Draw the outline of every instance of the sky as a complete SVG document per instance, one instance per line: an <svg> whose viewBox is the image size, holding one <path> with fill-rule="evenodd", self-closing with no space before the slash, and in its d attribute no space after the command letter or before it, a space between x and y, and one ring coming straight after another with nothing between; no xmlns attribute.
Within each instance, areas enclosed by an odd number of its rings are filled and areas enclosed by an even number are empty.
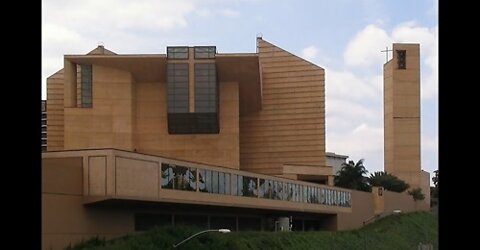
<svg viewBox="0 0 480 250"><path fill-rule="evenodd" d="M167 46L182 45L192 46L205 45L216 45L218 53L254 53L256 49L256 37L261 36L265 40L325 68L326 92L326 151L349 156L349 160L357 161L363 158L365 166L370 173L383 170L383 65L386 61L384 50L387 46L391 49L393 42L420 43L421 65L421 168L431 173L438 168L438 0L410 0L396 1L374 0L210 0L90 0L78 1L66 0L42 0L42 99L46 99L46 78L63 68L63 54L85 54L100 45L118 54L164 54Z"/></svg>

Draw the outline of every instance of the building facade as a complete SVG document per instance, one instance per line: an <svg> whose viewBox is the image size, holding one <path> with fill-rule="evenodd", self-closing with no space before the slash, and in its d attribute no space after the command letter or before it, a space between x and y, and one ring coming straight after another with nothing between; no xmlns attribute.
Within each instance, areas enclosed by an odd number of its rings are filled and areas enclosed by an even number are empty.
<svg viewBox="0 0 480 250"><path fill-rule="evenodd" d="M290 53L258 37L256 53L217 53L216 46L183 46L167 47L167 54L119 55L100 46L86 55L64 55L64 67L47 79L47 96L48 132L47 151L42 154L42 235L43 249L60 249L71 243L98 235L109 238L148 229L156 225L194 224L202 228L228 228L232 230L274 230L275 222L289 218L293 230L341 230L360 227L364 221L376 214L396 209L401 205L404 211L416 210L415 205L407 195L398 206L377 208L384 198L397 196L385 191L380 198L378 193L367 193L334 187L332 166L327 166L325 148L325 93L324 69Z"/></svg>
<svg viewBox="0 0 480 250"><path fill-rule="evenodd" d="M48 115L59 122L55 127L49 127L49 134L59 139L49 141L48 151L79 149L102 148L106 147L162 156L295 179L327 183L331 172L325 161L324 73L323 69L263 40L258 38L258 53L218 54L215 47L168 47L166 55L116 55L101 47L86 55L65 55L65 68L48 79L47 87L49 108L56 111Z"/></svg>
<svg viewBox="0 0 480 250"><path fill-rule="evenodd" d="M346 163L346 159L349 157L346 155L342 155L331 152L326 152L326 154L327 166L332 167L333 174L335 175L339 174L338 173L341 169L343 164Z"/></svg>

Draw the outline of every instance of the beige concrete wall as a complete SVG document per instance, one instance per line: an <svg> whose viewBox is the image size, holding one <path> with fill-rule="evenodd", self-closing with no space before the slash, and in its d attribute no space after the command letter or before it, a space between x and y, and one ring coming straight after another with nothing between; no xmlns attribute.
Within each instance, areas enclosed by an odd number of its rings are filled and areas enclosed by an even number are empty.
<svg viewBox="0 0 480 250"><path fill-rule="evenodd" d="M82 166L83 164L82 157L69 157L71 158L63 157L53 158L42 159L42 193L62 194L79 195L83 195L83 190L82 186L83 180L83 173Z"/></svg>
<svg viewBox="0 0 480 250"><path fill-rule="evenodd" d="M423 201L419 201L415 208L422 210L428 210L430 207L430 175L428 172L421 170L423 171L415 172L406 172L398 173L397 176L411 185L412 186L408 189L411 190L418 187L422 189L422 193L424 194L425 198Z"/></svg>
<svg viewBox="0 0 480 250"><path fill-rule="evenodd" d="M262 111L243 115L240 119L240 154L241 168L248 171L278 175L283 174L282 164L291 164L325 166L325 119L324 70L319 67L259 38L257 42L262 78ZM312 174L310 173L302 173L299 169L298 174Z"/></svg>
<svg viewBox="0 0 480 250"><path fill-rule="evenodd" d="M42 158L42 249L47 250L52 250L63 249L70 244L74 244L82 240L86 240L98 235L108 238L117 237L134 231L133 218L133 213L114 209L96 209L88 208L83 205L84 199L82 188L83 182L82 157L67 157L63 158Z"/></svg>
<svg viewBox="0 0 480 250"><path fill-rule="evenodd" d="M216 165L235 169L239 169L240 164L239 153L239 99L238 84L235 82L219 82L220 134L212 134L172 135L168 134L167 119L167 91L165 82L156 83L138 82L136 85L136 134L135 147L137 152L157 155L206 164Z"/></svg>
<svg viewBox="0 0 480 250"><path fill-rule="evenodd" d="M106 196L106 181L107 175L106 170L107 168L106 163L107 161L106 156L97 156L93 157L88 157L88 191L89 189L88 195L97 196Z"/></svg>
<svg viewBox="0 0 480 250"><path fill-rule="evenodd" d="M92 65L93 85L93 108L65 108L65 124L64 147L66 149L110 148L115 148L133 151L133 131L134 101L135 101L132 89L134 84L132 76L129 72L107 67L96 65Z"/></svg>
<svg viewBox="0 0 480 250"><path fill-rule="evenodd" d="M420 201L415 202L412 197L407 192L401 193L394 192L383 189L382 196L378 196L378 188L374 187L371 193L352 190L352 213L339 213L337 216L337 223L338 225L337 230L345 230L356 229L362 227L364 222L370 223L376 220L376 216L382 217L387 216L392 214L394 210L401 210L402 213L412 212L422 210L427 211L429 207L424 202Z"/></svg>
<svg viewBox="0 0 480 250"><path fill-rule="evenodd" d="M337 216L337 230L348 230L355 229L359 228L363 226L363 222L375 217L374 208L372 193L352 190L352 213L339 213Z"/></svg>
<svg viewBox="0 0 480 250"><path fill-rule="evenodd" d="M376 215L381 217L391 215L394 210L400 210L404 213L417 211L420 210L424 210L422 202L415 202L412 197L405 192L404 193L400 193L383 190L382 196L378 196L378 190L376 189L371 193L352 190L352 213L339 213L337 216L337 223L338 225L337 230L348 230L361 228L364 222L370 223L376 220Z"/></svg>
<svg viewBox="0 0 480 250"><path fill-rule="evenodd" d="M384 213L389 214L393 212L395 210L400 210L403 212L412 212L416 210L416 202L414 201L412 196L407 194L406 192L402 193L393 192L385 190L384 193L385 209Z"/></svg>
<svg viewBox="0 0 480 250"><path fill-rule="evenodd" d="M64 85L63 81L64 73L63 69L47 78L47 139L47 151L63 150L64 148Z"/></svg>
<svg viewBox="0 0 480 250"><path fill-rule="evenodd" d="M149 198L157 198L160 185L160 175L161 169L159 163L154 161L142 161L135 159L120 157L115 157L115 168L116 190L116 194L122 196L127 196Z"/></svg>
<svg viewBox="0 0 480 250"><path fill-rule="evenodd" d="M70 244L73 245L83 240L87 240L93 237L97 236L108 239L122 236L126 234L134 232L134 216L132 211L126 211L111 209L94 209L83 206L83 196L68 195L50 194L43 193L42 196L42 249L47 250L58 250L63 249Z"/></svg>

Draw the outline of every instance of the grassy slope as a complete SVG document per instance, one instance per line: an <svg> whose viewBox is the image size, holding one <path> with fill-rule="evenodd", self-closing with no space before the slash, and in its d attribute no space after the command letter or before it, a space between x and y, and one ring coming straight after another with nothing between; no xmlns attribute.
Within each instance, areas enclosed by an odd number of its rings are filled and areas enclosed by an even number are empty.
<svg viewBox="0 0 480 250"><path fill-rule="evenodd" d="M362 229L349 231L337 232L322 231L318 232L243 232L226 234L208 233L193 239L178 247L177 249L192 249L196 250L209 249L227 249L231 250L244 249L347 249L409 249L416 250L419 242L431 241L434 245L434 249L438 249L438 221L435 215L425 212L414 213L389 216L368 225ZM87 242L78 245L72 249L131 250L140 249L144 250L155 249L173 249L172 245L194 233L200 231L194 228L180 227L167 227L155 229L135 236L129 236L106 243L100 240Z"/></svg>

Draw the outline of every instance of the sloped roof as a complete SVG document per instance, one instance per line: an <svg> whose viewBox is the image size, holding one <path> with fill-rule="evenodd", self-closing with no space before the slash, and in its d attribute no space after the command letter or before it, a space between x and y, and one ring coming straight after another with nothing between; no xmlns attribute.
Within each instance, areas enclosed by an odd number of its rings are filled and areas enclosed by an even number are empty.
<svg viewBox="0 0 480 250"><path fill-rule="evenodd" d="M105 48L104 47L103 45L99 45L99 46L88 53L86 54L89 55L117 55L117 54Z"/></svg>

